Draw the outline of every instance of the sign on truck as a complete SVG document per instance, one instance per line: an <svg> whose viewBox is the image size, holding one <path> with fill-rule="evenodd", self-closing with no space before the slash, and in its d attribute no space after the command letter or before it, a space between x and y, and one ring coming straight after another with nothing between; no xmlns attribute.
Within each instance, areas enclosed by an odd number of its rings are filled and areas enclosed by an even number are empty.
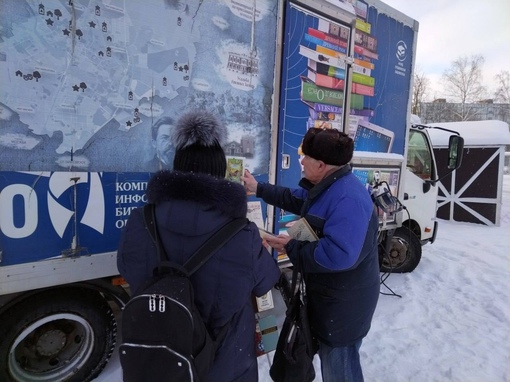
<svg viewBox="0 0 510 382"><path fill-rule="evenodd" d="M173 152L170 137L173 122L186 110L201 109L215 113L228 128L228 143L223 148L230 159L232 180L239 179L238 169L248 169L259 180L295 187L301 175L299 144L308 127L338 128L355 138L354 172L380 202L381 248L391 249L392 238L402 226L402 214L396 201L404 198L409 135L410 92L416 47L417 22L377 0L359 1L312 0L308 1L252 0L187 1L157 0L114 2L109 1L3 0L0 4L1 41L0 48L0 262L0 380L83 381L93 379L103 370L115 346L117 328L112 303L122 307L130 296L116 270L116 251L120 234L132 209L144 204L147 181L156 170L171 167ZM275 233L284 231L295 217L249 198L249 202L260 215L260 225ZM279 259L284 268L287 259Z"/></svg>

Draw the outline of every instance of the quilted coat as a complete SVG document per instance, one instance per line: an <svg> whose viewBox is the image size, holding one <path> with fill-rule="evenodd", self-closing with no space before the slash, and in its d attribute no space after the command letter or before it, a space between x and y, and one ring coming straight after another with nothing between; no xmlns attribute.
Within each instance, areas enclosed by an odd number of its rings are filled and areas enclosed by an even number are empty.
<svg viewBox="0 0 510 382"><path fill-rule="evenodd" d="M279 279L280 271L274 259L264 248L256 225L251 221L192 276L196 302L203 318L213 335L217 335L221 328L228 323L230 329L218 351L207 381L258 381L258 369L255 348L255 315L251 296L262 296L270 290ZM237 217L245 217L247 212L246 192L242 185L202 174L162 170L155 174L149 182L147 190L148 202L156 204L156 218L158 231L170 260L182 264L220 227ZM151 245L150 239L141 222L141 208L133 211L121 239L117 260L119 272L129 283L134 292L145 279L149 277L158 261L157 255L148 249Z"/></svg>

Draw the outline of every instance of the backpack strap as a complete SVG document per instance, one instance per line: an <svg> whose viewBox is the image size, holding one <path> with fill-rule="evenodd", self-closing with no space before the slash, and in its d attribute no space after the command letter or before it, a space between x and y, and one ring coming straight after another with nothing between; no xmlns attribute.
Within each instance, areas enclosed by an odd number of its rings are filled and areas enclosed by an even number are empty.
<svg viewBox="0 0 510 382"><path fill-rule="evenodd" d="M183 266L190 276L211 258L216 251L222 247L236 234L248 224L248 218L236 218L222 227L216 232L205 242L198 249L186 262ZM157 232L155 214L155 204L146 204L144 207L144 218L146 226L153 240L156 244L161 261L165 261L168 257Z"/></svg>
<svg viewBox="0 0 510 382"><path fill-rule="evenodd" d="M237 218L226 224L211 236L188 260L184 265L184 267L190 275L199 269L203 264L209 260L216 251L222 247L236 234L248 224L248 218Z"/></svg>

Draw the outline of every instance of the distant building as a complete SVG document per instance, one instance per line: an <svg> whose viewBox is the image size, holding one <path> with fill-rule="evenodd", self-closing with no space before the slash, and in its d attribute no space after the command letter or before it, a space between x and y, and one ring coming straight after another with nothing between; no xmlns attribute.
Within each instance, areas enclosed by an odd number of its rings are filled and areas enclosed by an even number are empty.
<svg viewBox="0 0 510 382"><path fill-rule="evenodd" d="M431 102L426 102L420 103L420 114L419 116L423 124L439 122L479 121L484 120L499 120L510 124L510 104L494 103L492 99L484 100L474 103L465 104L459 103L449 103L444 99L437 99Z"/></svg>

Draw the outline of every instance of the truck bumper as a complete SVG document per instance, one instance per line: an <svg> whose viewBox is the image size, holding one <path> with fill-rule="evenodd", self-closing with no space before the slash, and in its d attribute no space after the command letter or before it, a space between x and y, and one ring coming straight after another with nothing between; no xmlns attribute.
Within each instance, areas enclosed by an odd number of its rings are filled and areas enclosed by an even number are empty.
<svg viewBox="0 0 510 382"><path fill-rule="evenodd" d="M430 241L431 244L434 243L434 242L436 238L438 227L438 223L436 220L434 223L433 233L432 236L429 241Z"/></svg>

